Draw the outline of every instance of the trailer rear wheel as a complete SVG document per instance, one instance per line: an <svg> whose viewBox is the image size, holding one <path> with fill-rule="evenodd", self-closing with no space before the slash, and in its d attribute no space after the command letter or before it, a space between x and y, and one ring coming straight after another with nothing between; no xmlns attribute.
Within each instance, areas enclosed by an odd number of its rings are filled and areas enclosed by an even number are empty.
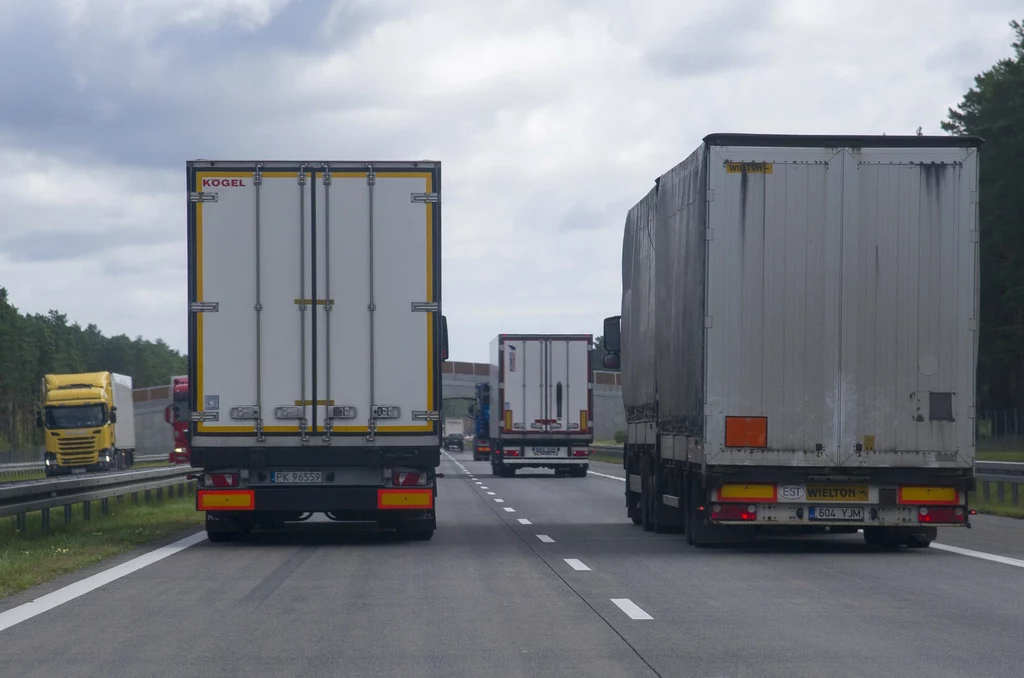
<svg viewBox="0 0 1024 678"><path fill-rule="evenodd" d="M403 521L397 525L396 530L397 534L400 539L411 541L428 541L432 538L436 529L436 518L432 517L428 519L421 518Z"/></svg>

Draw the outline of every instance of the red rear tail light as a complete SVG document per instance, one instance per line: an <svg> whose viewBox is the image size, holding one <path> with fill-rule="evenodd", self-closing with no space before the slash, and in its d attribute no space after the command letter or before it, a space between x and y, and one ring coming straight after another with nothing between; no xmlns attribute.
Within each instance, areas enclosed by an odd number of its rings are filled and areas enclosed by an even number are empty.
<svg viewBox="0 0 1024 678"><path fill-rule="evenodd" d="M918 523L961 523L966 521L966 513L962 507L950 507L946 506L938 507L927 507L923 506L918 509Z"/></svg>
<svg viewBox="0 0 1024 678"><path fill-rule="evenodd" d="M520 454L519 450L515 449L506 449L504 452L505 456L512 457L518 457L521 455Z"/></svg>
<svg viewBox="0 0 1024 678"><path fill-rule="evenodd" d="M589 449L573 449L572 453L574 457L585 457L589 456Z"/></svg>
<svg viewBox="0 0 1024 678"><path fill-rule="evenodd" d="M395 471L392 475L392 481L395 486L416 486L425 485L427 480L427 474L415 471Z"/></svg>
<svg viewBox="0 0 1024 678"><path fill-rule="evenodd" d="M725 503L712 505L711 520L731 520L752 521L756 520L756 505L750 504L728 504Z"/></svg>
<svg viewBox="0 0 1024 678"><path fill-rule="evenodd" d="M207 473L204 477L203 485L210 487L225 488L238 486L238 473Z"/></svg>

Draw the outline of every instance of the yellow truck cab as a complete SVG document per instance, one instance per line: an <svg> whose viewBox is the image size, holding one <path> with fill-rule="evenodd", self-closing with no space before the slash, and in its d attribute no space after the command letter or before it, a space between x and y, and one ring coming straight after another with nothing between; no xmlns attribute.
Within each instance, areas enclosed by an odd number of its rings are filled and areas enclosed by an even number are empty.
<svg viewBox="0 0 1024 678"><path fill-rule="evenodd" d="M37 426L44 431L45 452L44 459L46 477L97 470L114 470L131 467L134 461L135 441L132 377L108 372L94 372L73 374L49 374L44 376L42 385L43 405L37 413Z"/></svg>

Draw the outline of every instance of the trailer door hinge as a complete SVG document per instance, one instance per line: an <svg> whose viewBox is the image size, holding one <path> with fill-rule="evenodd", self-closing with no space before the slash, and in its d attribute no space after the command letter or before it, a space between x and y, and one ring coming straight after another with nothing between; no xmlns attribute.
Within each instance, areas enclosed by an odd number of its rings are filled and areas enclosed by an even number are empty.
<svg viewBox="0 0 1024 678"><path fill-rule="evenodd" d="M435 203L439 202L439 194L436 192L432 192L428 193L411 193L411 202L416 203Z"/></svg>
<svg viewBox="0 0 1024 678"><path fill-rule="evenodd" d="M219 302L192 302L189 306L189 310L194 313L211 312L219 312Z"/></svg>
<svg viewBox="0 0 1024 678"><path fill-rule="evenodd" d="M411 309L414 312L439 312L439 302L412 302Z"/></svg>
<svg viewBox="0 0 1024 678"><path fill-rule="evenodd" d="M708 190L707 188L707 194L706 196L707 202L714 202L715 196L714 189L709 188Z"/></svg>
<svg viewBox="0 0 1024 678"><path fill-rule="evenodd" d="M193 203L204 202L218 202L218 194L209 192L189 192L189 201Z"/></svg>
<svg viewBox="0 0 1024 678"><path fill-rule="evenodd" d="M713 317L709 315L704 317L704 326L707 330L713 327Z"/></svg>
<svg viewBox="0 0 1024 678"><path fill-rule="evenodd" d="M437 421L440 417L439 411L435 410L429 411L414 411L410 414L413 420L426 421Z"/></svg>
<svg viewBox="0 0 1024 678"><path fill-rule="evenodd" d="M215 421L219 421L219 412L209 412L199 411L199 412L190 412L190 421L195 422Z"/></svg>

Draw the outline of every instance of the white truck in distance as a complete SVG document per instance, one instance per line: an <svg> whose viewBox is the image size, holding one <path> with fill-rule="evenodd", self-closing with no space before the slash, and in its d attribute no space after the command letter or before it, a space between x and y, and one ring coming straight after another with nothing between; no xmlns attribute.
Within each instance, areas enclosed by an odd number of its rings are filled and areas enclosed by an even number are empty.
<svg viewBox="0 0 1024 678"><path fill-rule="evenodd" d="M449 418L445 420L444 429L444 435L445 437L453 435L465 436L464 425L463 419L459 418Z"/></svg>
<svg viewBox="0 0 1024 678"><path fill-rule="evenodd" d="M521 335L503 334L491 341L489 389L490 398L489 437L492 471L498 476L512 476L520 468L553 468L558 475L586 476L589 465L590 445L593 441L592 414L592 371L590 363L591 335Z"/></svg>
<svg viewBox="0 0 1024 678"><path fill-rule="evenodd" d="M708 136L695 152L657 180L653 189L627 213L623 250L621 316L605 320L606 367L621 367L628 430L624 456L627 516L647 530L683 529L690 544L701 545L732 534L747 537L767 530L857 532L871 545L925 547L936 537L938 526L969 527L968 493L974 486L975 410L978 310L978 139L965 137L832 137L723 134Z"/></svg>
<svg viewBox="0 0 1024 678"><path fill-rule="evenodd" d="M435 529L436 468L440 461L441 362L447 358L447 325L441 313L440 162L368 162L200 161L187 163L190 318L189 325L189 385L191 466L202 469L196 507L206 513L206 530L212 542L240 538L254 526L273 527L321 513L335 521L373 521L410 539L430 539Z"/></svg>

